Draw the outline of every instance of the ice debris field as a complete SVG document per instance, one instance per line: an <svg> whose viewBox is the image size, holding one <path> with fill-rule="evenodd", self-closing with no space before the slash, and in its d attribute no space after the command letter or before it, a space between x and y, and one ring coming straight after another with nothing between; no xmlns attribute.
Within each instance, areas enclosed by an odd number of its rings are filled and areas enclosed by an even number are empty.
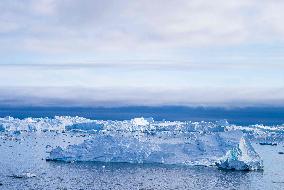
<svg viewBox="0 0 284 190"><path fill-rule="evenodd" d="M55 133L60 134L65 133L87 135L88 137L83 142L75 143L64 146L58 144L54 147L48 146L45 148L50 149L49 154L45 159L49 161L62 161L66 162L85 161L110 162L145 163L153 163L183 165L197 165L217 167L221 169L240 170L263 170L263 161L251 144L251 142L257 142L264 145L272 145L284 140L284 125L274 126L255 125L245 126L239 126L231 124L224 120L213 122L154 121L154 118L135 118L130 120L118 121L93 120L80 117L58 116L53 118L33 118L19 119L11 117L0 118L0 134L9 134L11 138L23 133Z"/></svg>

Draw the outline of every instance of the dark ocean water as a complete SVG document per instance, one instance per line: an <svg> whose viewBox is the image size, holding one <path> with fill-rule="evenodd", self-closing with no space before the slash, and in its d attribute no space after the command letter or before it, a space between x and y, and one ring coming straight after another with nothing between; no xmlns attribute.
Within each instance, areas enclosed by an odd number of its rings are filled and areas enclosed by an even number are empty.
<svg viewBox="0 0 284 190"><path fill-rule="evenodd" d="M95 108L73 107L4 107L0 108L0 117L10 116L18 118L35 117L53 117L57 115L60 116L79 116L92 119L107 120L122 120L131 119L137 117L151 117L156 120L183 121L214 121L223 119L227 119L229 123L240 125L260 124L271 125L278 125L284 123L284 107L259 107L237 108L226 108L186 107L175 106L153 107L143 107L127 107L105 108L101 107Z"/></svg>

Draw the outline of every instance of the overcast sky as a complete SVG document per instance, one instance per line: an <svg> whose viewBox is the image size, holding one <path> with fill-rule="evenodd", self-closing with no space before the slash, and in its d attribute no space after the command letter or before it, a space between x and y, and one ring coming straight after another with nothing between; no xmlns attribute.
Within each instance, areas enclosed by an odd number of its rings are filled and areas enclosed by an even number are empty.
<svg viewBox="0 0 284 190"><path fill-rule="evenodd" d="M59 105L106 106L129 105L166 105L243 106L284 105L284 1L278 0L142 0L0 0L0 104L11 105Z"/></svg>

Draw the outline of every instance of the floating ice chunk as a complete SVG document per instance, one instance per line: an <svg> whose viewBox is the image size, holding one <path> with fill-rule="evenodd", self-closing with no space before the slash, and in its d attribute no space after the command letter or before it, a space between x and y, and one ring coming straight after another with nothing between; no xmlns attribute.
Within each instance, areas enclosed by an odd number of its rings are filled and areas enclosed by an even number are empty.
<svg viewBox="0 0 284 190"><path fill-rule="evenodd" d="M230 125L228 121L225 119L221 119L223 120L216 121L216 124L221 126L225 126L223 127L228 126Z"/></svg>
<svg viewBox="0 0 284 190"><path fill-rule="evenodd" d="M142 117L140 118L135 118L131 120L131 123L134 125L140 126L144 126L149 125L151 121L146 119Z"/></svg>
<svg viewBox="0 0 284 190"><path fill-rule="evenodd" d="M225 156L221 158L218 162L216 162L217 167L221 169L238 170L258 170L263 169L263 162L258 154L257 154L252 146L248 140L244 137L242 137L237 147L233 148L233 149L228 151Z"/></svg>

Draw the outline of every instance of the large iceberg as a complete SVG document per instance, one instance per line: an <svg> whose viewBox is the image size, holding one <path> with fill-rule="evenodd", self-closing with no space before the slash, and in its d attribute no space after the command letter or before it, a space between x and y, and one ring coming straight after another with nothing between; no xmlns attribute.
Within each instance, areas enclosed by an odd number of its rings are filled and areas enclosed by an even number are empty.
<svg viewBox="0 0 284 190"><path fill-rule="evenodd" d="M47 160L64 161L88 161L111 162L145 163L177 164L178 165L201 165L208 166L213 165L219 161L224 156L240 147L244 152L240 158L240 160L249 165L247 169L261 169L262 163L261 159L258 157L251 157L254 150L252 146L243 137L243 133L240 131L233 131L229 132L221 132L203 135L194 133L186 138L182 137L171 137L165 138L145 137L141 138L120 136L116 135L115 136L107 135L98 136L92 139L85 140L82 144L75 145L71 145L64 149L60 147L58 147L52 150ZM239 170L243 168L235 168ZM229 163L231 160L227 159Z"/></svg>

